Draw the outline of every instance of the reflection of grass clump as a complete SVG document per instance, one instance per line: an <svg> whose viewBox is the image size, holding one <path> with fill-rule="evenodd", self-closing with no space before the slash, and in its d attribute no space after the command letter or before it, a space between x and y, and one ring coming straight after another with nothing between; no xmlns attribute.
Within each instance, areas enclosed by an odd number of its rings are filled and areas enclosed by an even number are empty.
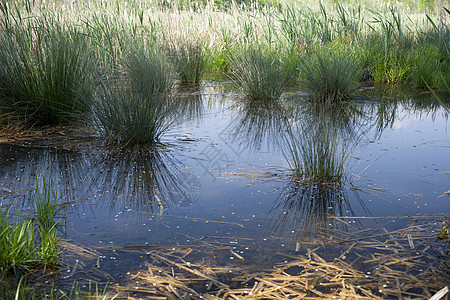
<svg viewBox="0 0 450 300"><path fill-rule="evenodd" d="M169 93L173 85L173 80L171 76L171 71L161 53L157 51L147 51L139 50L129 55L123 72L117 72L105 80L98 92L93 107L93 111L96 122L102 128L105 135L120 142L134 144L158 141L161 135L170 128L170 125L174 122L175 110L174 106L169 103Z"/></svg>
<svg viewBox="0 0 450 300"><path fill-rule="evenodd" d="M358 87L358 81L361 72L358 64L353 56L348 53L332 52L328 50L319 50L317 54L304 59L300 66L301 84L302 88L307 92L314 101L328 103L348 100Z"/></svg>
<svg viewBox="0 0 450 300"><path fill-rule="evenodd" d="M231 57L232 74L232 78L237 81L237 84L242 91L246 98L253 100L274 100L280 97L283 89L287 84L291 78L290 74L283 67L283 63L277 55L277 54L263 49L261 46L256 48L250 48L246 49L241 53Z"/></svg>

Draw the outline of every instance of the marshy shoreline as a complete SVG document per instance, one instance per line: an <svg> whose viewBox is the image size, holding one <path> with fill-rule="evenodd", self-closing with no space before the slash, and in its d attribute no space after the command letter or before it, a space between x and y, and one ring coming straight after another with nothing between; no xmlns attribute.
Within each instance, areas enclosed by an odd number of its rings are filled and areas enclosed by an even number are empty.
<svg viewBox="0 0 450 300"><path fill-rule="evenodd" d="M450 104L450 10L436 1L409 1L390 6L385 2L359 4L347 2L296 3L271 1L235 2L59 1L0 1L0 299L308 299L428 299L441 290L440 300L448 291L448 206L447 123Z"/></svg>

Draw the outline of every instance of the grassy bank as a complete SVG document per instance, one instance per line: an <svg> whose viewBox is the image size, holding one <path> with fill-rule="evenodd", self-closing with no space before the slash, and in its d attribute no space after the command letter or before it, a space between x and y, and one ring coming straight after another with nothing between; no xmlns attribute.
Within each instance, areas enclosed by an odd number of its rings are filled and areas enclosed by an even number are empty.
<svg viewBox="0 0 450 300"><path fill-rule="evenodd" d="M26 1L18 2L3 0L1 4L2 21L0 25L0 106L3 123L19 122L28 126L64 123L83 117L93 109L99 134L126 142L157 141L160 136L134 138L137 125L153 126L154 118L138 116L128 124L115 120L105 121L107 111L101 105L106 96L113 99L130 97L117 94L120 86L130 85L129 79L142 76L138 68L130 69L130 57L142 57L142 53L159 52L162 60L170 64L171 79L184 83L198 83L204 79L231 78L237 81L246 98L278 98L288 81L299 80L301 90L309 93L316 101L324 101L328 98L348 100L360 81L369 80L392 85L405 84L418 88L447 89L446 82L450 82L450 33L449 26L450 12L436 2L416 7L404 4L390 7L381 1L376 11L367 6L334 2L305 6L289 3L245 3L229 5L193 2L191 6L137 1L121 2L94 1ZM168 110L158 114L169 124L174 115ZM122 128L115 134L105 123L121 123ZM147 111L151 114L159 109L154 101ZM165 89L165 82L152 82L159 89ZM170 99L170 90L161 98Z"/></svg>

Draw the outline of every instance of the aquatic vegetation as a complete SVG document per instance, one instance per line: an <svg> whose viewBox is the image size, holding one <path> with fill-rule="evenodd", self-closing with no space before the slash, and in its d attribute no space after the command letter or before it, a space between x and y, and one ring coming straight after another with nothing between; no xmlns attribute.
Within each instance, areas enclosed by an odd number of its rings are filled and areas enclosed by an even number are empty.
<svg viewBox="0 0 450 300"><path fill-rule="evenodd" d="M50 179L42 175L42 180L40 183L37 179L36 187L32 194L33 196L33 211L34 217L39 225L44 231L48 231L53 229L57 224L56 217L58 212L61 208L62 203L61 202L62 198L54 188Z"/></svg>
<svg viewBox="0 0 450 300"><path fill-rule="evenodd" d="M174 42L167 46L168 50L168 56L174 67L175 71L178 75L179 78L182 83L191 83L198 84L202 78L205 68L205 51L201 41L193 42L179 40L179 41Z"/></svg>
<svg viewBox="0 0 450 300"><path fill-rule="evenodd" d="M308 134L304 133L305 137L307 134L310 138L303 137L300 141L295 140L289 145L289 149L291 157L290 163L296 174L309 180L323 182L331 182L329 183L339 182L345 174L345 170L349 157L349 153L345 149L341 151L338 136L336 132L332 130L328 130L324 125L317 128L313 128L313 131L309 130Z"/></svg>
<svg viewBox="0 0 450 300"><path fill-rule="evenodd" d="M326 49L320 49L316 54L304 58L300 65L300 84L303 89L309 93L311 99L317 102L324 103L331 103L345 101L350 99L352 95L357 89L359 85L358 79L360 78L361 70L360 66L351 53L345 52L332 52Z"/></svg>
<svg viewBox="0 0 450 300"><path fill-rule="evenodd" d="M6 212L0 212L0 269L2 273L6 273L12 270L13 271L20 267L21 268L26 268L38 262L36 255L35 233L36 231L34 224L31 220L16 220L11 226L9 214Z"/></svg>
<svg viewBox="0 0 450 300"><path fill-rule="evenodd" d="M343 112L342 103L357 106L353 96L361 78L356 70L364 68L368 79L395 84L414 80L413 72L423 78L434 72L426 81L433 86L437 78L445 77L441 43L434 43L432 38L420 40L422 33L402 10L400 23L381 6L379 11L393 26L373 21L374 13L347 3L337 4L335 8L318 2L306 10L300 3L293 3L291 9L232 4L226 11L215 7L189 6L189 11L178 10L175 3L91 0L74 3L55 1L44 9L56 13L50 17L86 37L86 47L99 62L93 73L100 83L92 88L93 102L84 102L93 112L84 114L88 131L67 130L48 126L18 140L1 135L0 176L12 191L30 187L30 161L40 162L44 146L57 156L61 181L69 186L76 199L89 199L88 203L77 203L68 217L67 236L78 242L99 243L94 249L103 255L79 263L65 275L84 277L91 270L100 272L111 266L112 277L125 269L114 267L116 257L109 251L128 252L117 258L118 266L130 267L126 272L134 273L137 265L148 261L149 275L142 273L137 277L121 273L120 279L135 278L127 288L141 288L146 297L177 294L195 297L224 296L246 297L257 289L267 297L282 297L287 295L339 297L339 292L389 297L434 292L436 280L425 281L433 286L428 290L410 287L411 277L406 274L407 283L391 283L383 294L376 284L389 278L367 275L367 266L348 268L357 255L380 253L380 244L396 242L382 232L384 240L374 242L372 250L350 239L367 240L367 227L343 234L342 244L337 245L335 223L353 228L352 210L355 199L347 194L353 162L365 164L382 153L389 166L367 170L361 182L369 184L398 184L390 179L406 166L403 184L426 171L410 172L416 164L405 165L397 157L416 158L403 148L426 155L430 147L397 147L397 133L403 138L431 133L429 137L443 137L441 117L435 119L428 113L441 108L408 105L394 99L373 100L362 106L374 105L363 130L371 133L366 142L370 152L360 156L353 153L359 139L359 119L368 110ZM27 202L23 205L41 212L31 214L34 238L34 251L39 260L52 260L52 249L66 245L58 237L57 216L44 197L58 198L58 194L36 190L36 196L43 196L42 204ZM319 272L326 285L318 285L316 267L309 255L324 265L330 257L318 258L298 241L298 236L314 239L309 231L326 235L312 247L327 246L323 253L331 252L330 270L335 266L350 271L342 288L330 289L340 272ZM168 39L180 36L185 32L186 39L176 38L172 41L181 47L191 40L200 40L205 63L202 74L198 64L185 64L190 52L167 51ZM413 194L398 203L395 194L389 193L386 208L409 207L398 214L421 211L424 206L412 205ZM220 71L234 79L246 99L228 94L231 83L208 82ZM252 268L269 270L275 260L280 262L274 251L292 253L294 248L301 259L279 264L271 275ZM418 234L414 248L403 234L399 248L421 251L422 235ZM279 200L272 224L280 234L265 233L274 200ZM369 207L375 207L375 218L388 210L379 210L378 199L363 195ZM32 11L22 10L26 19L38 20L44 12L36 6ZM439 267L420 270L420 266L412 271L429 280ZM182 82L204 82L191 90L181 84L172 90L176 76ZM408 257L383 256L392 270L393 259L410 264L411 250ZM438 154L433 161L425 160L423 164L442 169L444 162ZM303 264L305 273L280 279L279 269L297 273ZM415 54L423 44L425 55L431 49L433 64ZM202 108L208 112L195 123L182 123L185 118L200 114ZM367 85L361 92L375 97L380 85ZM286 162L280 154L288 144L286 156L292 170L286 183ZM310 84L310 101L304 101L306 88L297 88L297 78L304 85ZM443 201L441 197L425 208L432 212ZM421 126L412 115L417 112L429 126ZM280 283L280 290L267 285L263 280ZM0 39L10 40L6 29L0 32ZM96 136L107 137L114 147L105 149L105 139ZM0 185L0 196L13 197ZM387 138L377 140L383 128L393 125L383 132ZM247 273L239 260L253 269ZM14 118L15 111L9 110L4 115ZM199 193L200 182L205 183L203 195ZM442 248L423 250L426 255ZM433 147L432 152L441 153L442 147ZM346 80L347 84L334 81L333 77ZM410 15L420 21L425 15ZM262 150L256 153L241 146ZM275 149L263 147L268 141ZM312 102L318 107L308 112ZM369 278L361 285L359 278ZM336 264L335 253L341 253ZM339 111L334 101L342 104ZM293 286L293 278L301 283ZM19 144L30 143L26 149ZM403 263L398 274L405 271ZM67 287L68 278L61 283ZM297 117L297 110L305 113ZM132 294L139 298L139 290Z"/></svg>
<svg viewBox="0 0 450 300"><path fill-rule="evenodd" d="M236 83L246 98L252 100L277 100L281 95L283 90L291 79L293 74L285 69L279 53L274 52L265 49L261 46L249 46L240 53L235 55L230 58L232 70L230 75L232 79L236 80Z"/></svg>
<svg viewBox="0 0 450 300"><path fill-rule="evenodd" d="M0 278L1 285L0 286L0 298L6 300L36 300L40 299L57 300L81 300L98 299L109 300L116 299L119 295L119 293L112 293L107 291L108 285L101 289L97 284L93 284L90 280L86 290L81 288L81 284L74 282L70 291L68 292L58 289L53 286L43 288L36 287L25 275L18 280L11 278Z"/></svg>
<svg viewBox="0 0 450 300"><path fill-rule="evenodd" d="M292 126L288 132L286 138L286 144L289 150L285 154L291 167L297 176L304 182L317 183L329 185L341 184L344 179L347 179L347 167L353 151L361 139L360 125L353 124L354 129L348 132L346 124L353 121L340 118L346 115L342 111L350 108L343 106L318 105L311 108L310 117L306 115L301 118L298 124Z"/></svg>
<svg viewBox="0 0 450 300"><path fill-rule="evenodd" d="M38 228L40 245L39 258L41 262L43 262L44 267L48 265L56 265L58 262L59 247L58 240L58 227L57 214L62 207L62 202L61 204L62 197L58 195L58 191L54 188L52 182L49 177L42 176L42 182L37 181L35 189L33 193L33 216L36 221Z"/></svg>
<svg viewBox="0 0 450 300"><path fill-rule="evenodd" d="M138 49L128 55L125 66L122 71L118 70L109 75L104 79L97 92L92 107L95 122L101 129L103 135L122 144L156 143L162 134L168 130L177 118L177 108L170 103L170 92L173 86L172 71L161 52L154 50L146 50Z"/></svg>
<svg viewBox="0 0 450 300"><path fill-rule="evenodd" d="M35 190L31 195L34 203L31 213L31 218L26 218L20 215L16 217L11 214L6 210L0 212L0 270L6 273L11 271L15 272L21 269L28 269L32 267L44 267L57 265L59 251L58 238L58 232L56 226L55 216L60 207L59 198L53 189L50 180L44 177L41 183L37 180Z"/></svg>
<svg viewBox="0 0 450 300"><path fill-rule="evenodd" d="M92 93L92 87L95 63L89 50L90 43L88 38L74 26L66 25L52 15L24 19L7 15L3 10L2 23L0 24L2 40L0 52L0 104L3 113L9 122L18 122L23 124L36 125L55 124L64 123L72 120L87 110Z"/></svg>
<svg viewBox="0 0 450 300"><path fill-rule="evenodd" d="M432 86L436 86L440 79L441 72L435 72L442 69L440 65L442 56L438 49L435 45L431 44L424 44L419 46L417 50L416 48L414 59L414 66L413 79L416 86L420 88L426 88L427 85Z"/></svg>

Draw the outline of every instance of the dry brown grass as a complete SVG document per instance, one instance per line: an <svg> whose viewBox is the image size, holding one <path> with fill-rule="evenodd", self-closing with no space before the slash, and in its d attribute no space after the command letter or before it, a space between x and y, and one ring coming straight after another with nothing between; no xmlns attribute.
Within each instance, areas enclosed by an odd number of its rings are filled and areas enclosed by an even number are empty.
<svg viewBox="0 0 450 300"><path fill-rule="evenodd" d="M117 288L118 291L130 293L130 299L326 299L427 299L447 285L450 271L450 265L448 261L448 242L437 240L436 235L443 222L449 222L448 218L428 217L411 218L412 225L408 227L390 231L382 227L362 230L355 228L346 232L335 230L325 238L312 241L298 242L299 247L308 247L306 255L297 255L277 254L291 261L276 265L270 271L253 272L244 268L213 265L207 257L211 251L229 251L233 255L233 250L228 248L218 249L216 245L206 243L206 237L202 246L211 248L204 250L204 258L196 262L192 262L192 257L188 258L193 252L201 252L200 248L179 247L163 250L155 250L145 253L153 260L145 269L131 276L129 285ZM325 259L319 254L322 250L332 248L335 254L334 259ZM345 218L338 219L348 224Z"/></svg>

